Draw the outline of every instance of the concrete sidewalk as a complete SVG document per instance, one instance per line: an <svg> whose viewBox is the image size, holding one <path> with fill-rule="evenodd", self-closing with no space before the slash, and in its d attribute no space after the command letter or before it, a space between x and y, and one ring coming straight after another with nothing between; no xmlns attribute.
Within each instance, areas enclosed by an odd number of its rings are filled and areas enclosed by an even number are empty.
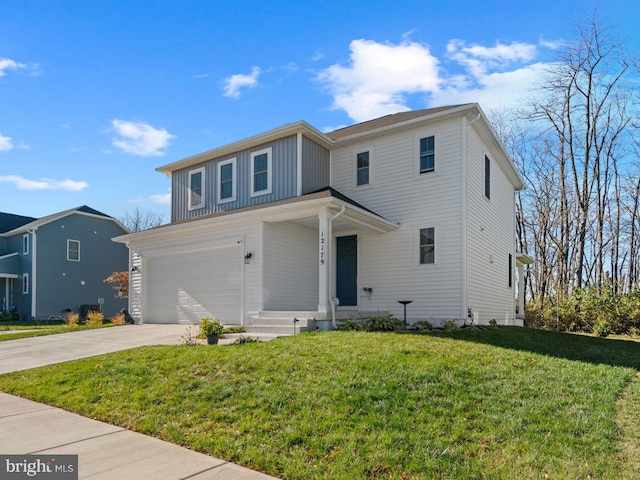
<svg viewBox="0 0 640 480"><path fill-rule="evenodd" d="M164 479L168 480L189 479L265 480L275 478L150 437L64 411L60 409L30 401L0 392L0 454L78 454L80 479L119 480ZM187 327L183 325L132 325L0 342L0 372L5 373L147 345L162 344L179 344Z"/></svg>

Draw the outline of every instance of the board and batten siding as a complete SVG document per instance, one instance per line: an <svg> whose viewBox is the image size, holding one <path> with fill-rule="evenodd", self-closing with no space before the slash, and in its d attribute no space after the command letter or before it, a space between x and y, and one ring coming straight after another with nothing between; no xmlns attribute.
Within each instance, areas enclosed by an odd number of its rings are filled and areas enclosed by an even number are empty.
<svg viewBox="0 0 640 480"><path fill-rule="evenodd" d="M476 322L487 325L493 318L500 324L509 324L513 322L515 305L515 274L513 273L515 258L515 197L514 188L496 162L496 158L500 153L484 145L473 128L468 128L467 182L468 186L467 244L468 306L472 309ZM490 200L485 197L485 154L490 160ZM508 285L509 254L512 254L512 287Z"/></svg>
<svg viewBox="0 0 640 480"><path fill-rule="evenodd" d="M285 138L220 157L186 168L172 172L172 201L171 218L173 222L218 212L236 209L280 200L296 196L297 172L297 137L293 135ZM268 148L272 148L272 186L271 193L263 195L251 196L251 186L253 179L251 168L251 154ZM217 163L236 157L236 200L231 202L217 202L218 180L218 172ZM205 171L205 202L204 207L190 210L188 205L189 195L189 172L203 167Z"/></svg>
<svg viewBox="0 0 640 480"><path fill-rule="evenodd" d="M260 309L262 300L261 296L262 266L262 229L261 224L250 225L240 222L233 224L198 225L186 234L181 234L177 231L163 235L157 235L150 239L135 239L130 242L132 266L138 266L140 270L131 274L130 296L129 301L130 311L136 320L145 322L146 318L147 302L153 301L147 294L147 288L145 274L149 258L176 255L182 255L237 245L242 245L243 253L252 252L252 261L248 264L242 263L242 299L245 319L256 314Z"/></svg>
<svg viewBox="0 0 640 480"><path fill-rule="evenodd" d="M303 136L302 139L302 194L313 192L330 185L330 153L326 148Z"/></svg>
<svg viewBox="0 0 640 480"><path fill-rule="evenodd" d="M264 279L264 299L263 304L264 310L283 311L312 311L318 308L319 270L317 262L318 252L318 234L317 230L304 227L291 222L263 223Z"/></svg>
<svg viewBox="0 0 640 480"><path fill-rule="evenodd" d="M458 118L369 139L332 150L332 186L346 195L382 216L401 225L398 230L383 234L361 232L358 237L359 270L358 275L359 309L369 311L389 311L400 319L404 310L397 300L413 300L407 309L407 316L411 321L427 319L436 323L449 319L460 319L462 299L462 167L462 121ZM419 174L418 159L418 139L435 134L438 159L435 172ZM419 265L419 229L429 227L436 228L436 265ZM370 151L371 185L356 186L355 175L356 152ZM363 295L363 288L373 288L371 299Z"/></svg>

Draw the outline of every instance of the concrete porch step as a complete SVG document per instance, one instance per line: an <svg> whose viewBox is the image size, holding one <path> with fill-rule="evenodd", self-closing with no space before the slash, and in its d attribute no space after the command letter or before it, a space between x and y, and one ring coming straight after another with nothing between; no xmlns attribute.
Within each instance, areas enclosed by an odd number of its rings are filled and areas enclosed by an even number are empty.
<svg viewBox="0 0 640 480"><path fill-rule="evenodd" d="M267 334L274 335L294 335L294 328L293 323L289 326L270 325L264 324L260 324L258 325L245 325L245 333L253 335ZM312 330L307 327L300 328L296 323L295 334Z"/></svg>

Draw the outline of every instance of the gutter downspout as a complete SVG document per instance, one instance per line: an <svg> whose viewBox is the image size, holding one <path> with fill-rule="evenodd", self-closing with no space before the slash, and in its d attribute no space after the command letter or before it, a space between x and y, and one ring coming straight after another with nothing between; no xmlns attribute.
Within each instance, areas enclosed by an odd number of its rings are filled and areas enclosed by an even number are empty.
<svg viewBox="0 0 640 480"><path fill-rule="evenodd" d="M37 247L36 234L37 228L33 229L29 229L26 231L32 235L31 256L32 254L31 283L31 294L32 298L31 305L31 315L33 319L37 318L36 304L37 282Z"/></svg>
<svg viewBox="0 0 640 480"><path fill-rule="evenodd" d="M328 224L329 232L329 237L332 247L333 243L332 227L333 221L344 213L346 209L346 205L342 205L341 210L333 216L329 218ZM333 329L337 328L336 320L335 315L336 310L336 306L339 302L338 298L332 297L330 295L329 301L331 305L331 318ZM330 252L329 258L330 260L328 268L329 272L329 282L331 285L332 279L333 252L331 250Z"/></svg>

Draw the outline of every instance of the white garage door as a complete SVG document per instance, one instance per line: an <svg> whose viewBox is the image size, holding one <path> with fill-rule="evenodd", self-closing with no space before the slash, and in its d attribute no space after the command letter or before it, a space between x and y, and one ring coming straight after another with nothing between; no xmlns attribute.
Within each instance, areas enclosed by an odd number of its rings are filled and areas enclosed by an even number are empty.
<svg viewBox="0 0 640 480"><path fill-rule="evenodd" d="M241 275L242 261L239 247L234 246L204 252L149 258L146 267L146 313L143 320L147 323L198 323L202 317L212 317L220 319L224 324L241 324Z"/></svg>

